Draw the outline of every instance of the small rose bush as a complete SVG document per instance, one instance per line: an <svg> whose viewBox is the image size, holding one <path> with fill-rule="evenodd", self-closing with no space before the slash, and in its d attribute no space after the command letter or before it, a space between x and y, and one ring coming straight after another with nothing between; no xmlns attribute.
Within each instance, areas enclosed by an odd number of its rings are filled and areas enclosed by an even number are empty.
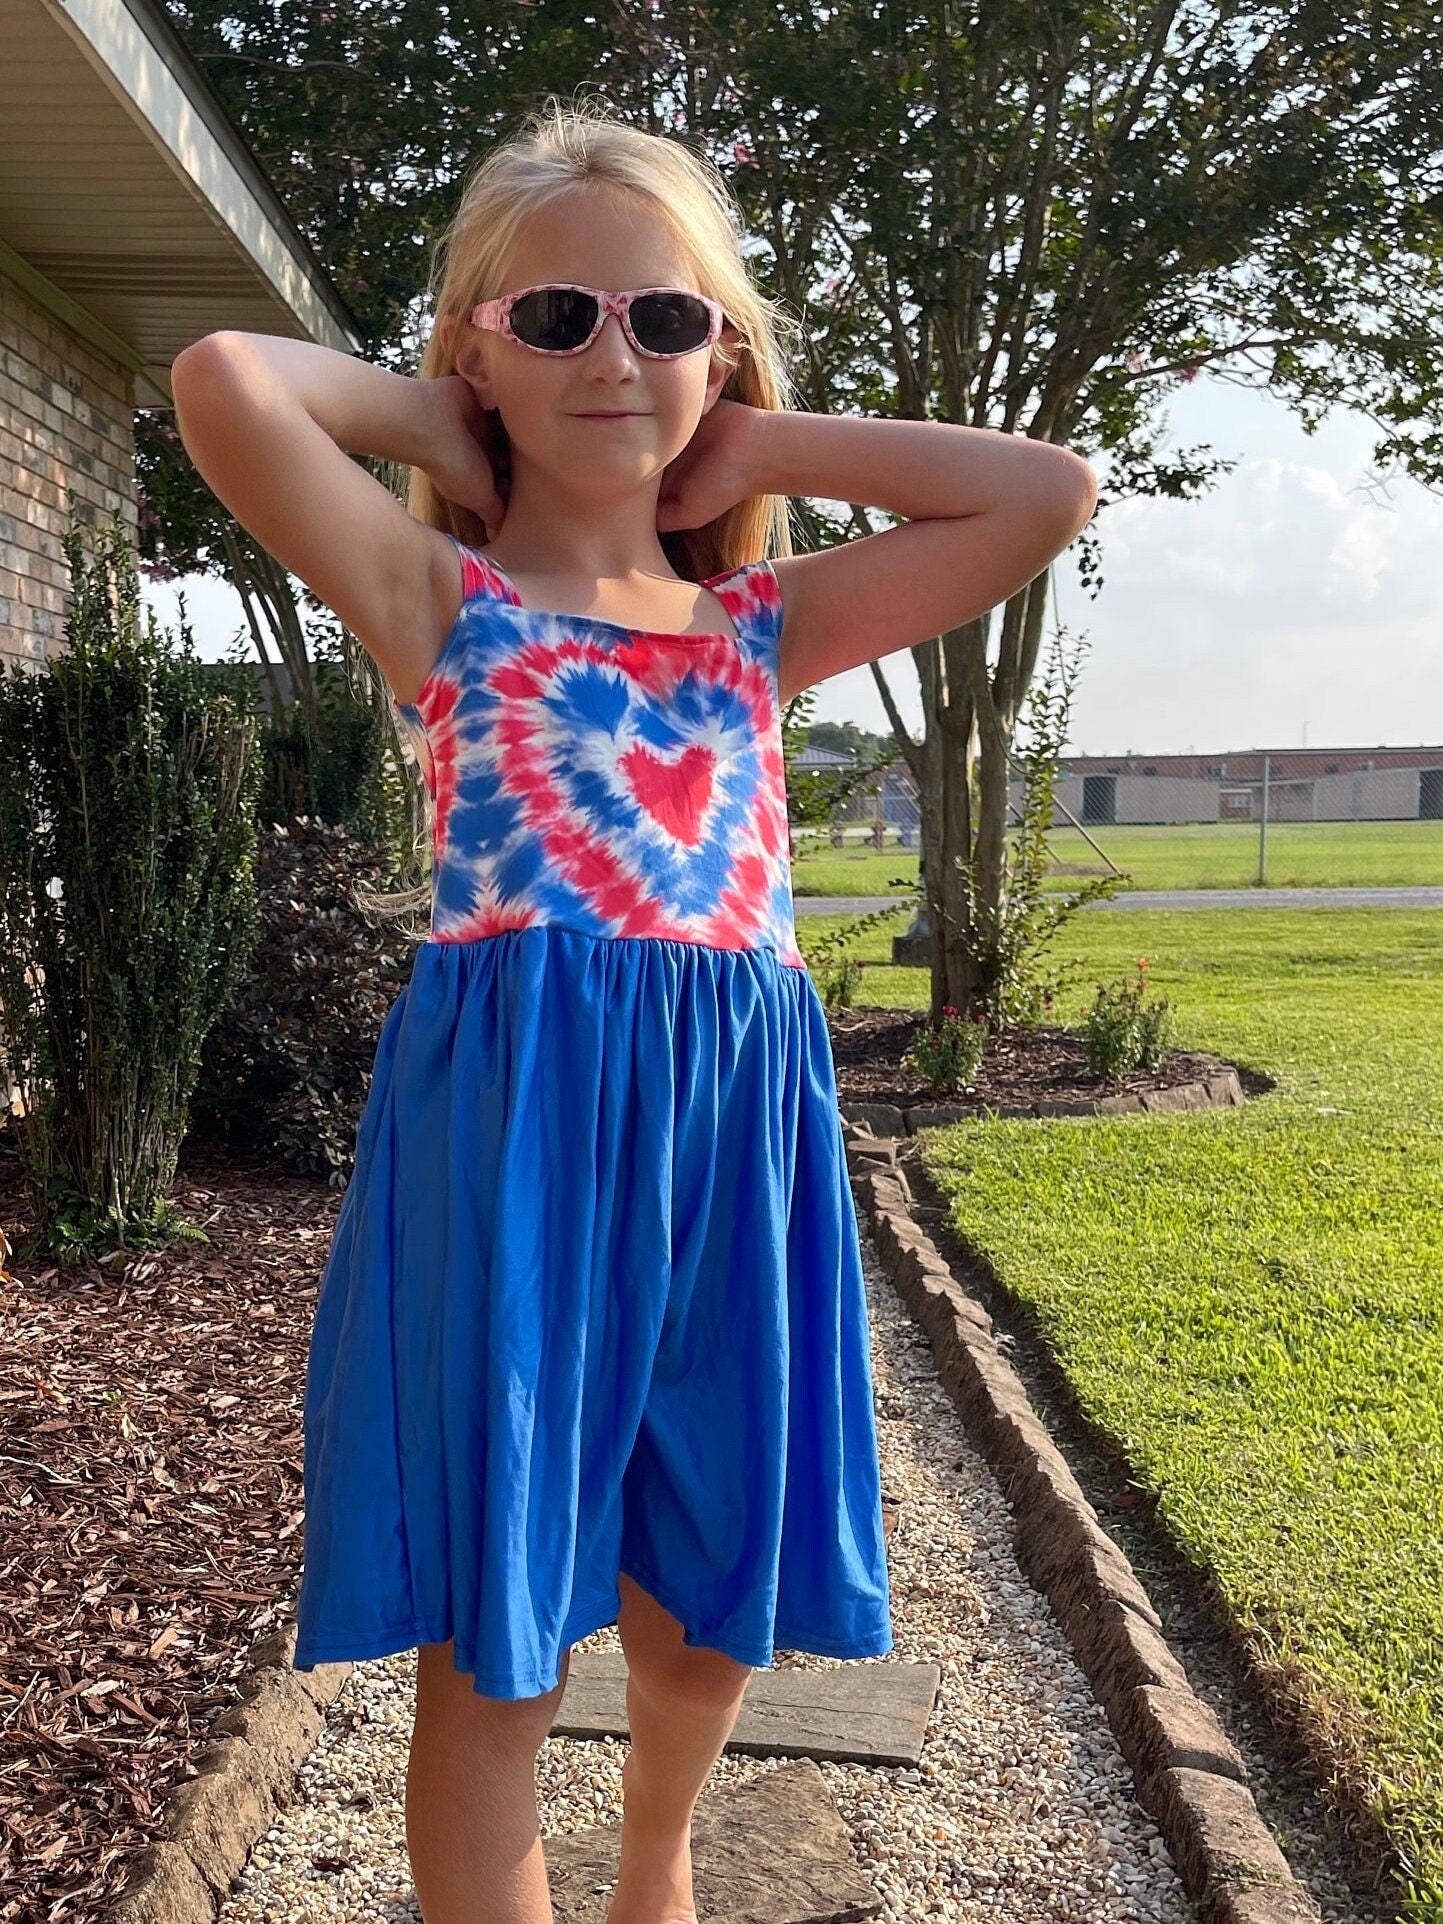
<svg viewBox="0 0 1443 1924"><path fill-rule="evenodd" d="M988 1031L985 1021L961 1017L954 1005L946 1004L943 1008L940 1026L923 1028L913 1040L904 1058L904 1066L917 1070L938 1092L959 1093L973 1087L979 1072Z"/></svg>
<svg viewBox="0 0 1443 1924"><path fill-rule="evenodd" d="M834 952L812 970L825 1007L831 1009L853 1006L866 964L856 958Z"/></svg>
<svg viewBox="0 0 1443 1924"><path fill-rule="evenodd" d="M1171 1005L1164 997L1148 1002L1147 958L1137 958L1133 973L1108 984L1099 983L1092 1007L1086 1011L1083 1035L1085 1055L1091 1072L1099 1077L1115 1079L1140 1067L1155 1068L1160 1064L1173 1042L1175 1025Z"/></svg>

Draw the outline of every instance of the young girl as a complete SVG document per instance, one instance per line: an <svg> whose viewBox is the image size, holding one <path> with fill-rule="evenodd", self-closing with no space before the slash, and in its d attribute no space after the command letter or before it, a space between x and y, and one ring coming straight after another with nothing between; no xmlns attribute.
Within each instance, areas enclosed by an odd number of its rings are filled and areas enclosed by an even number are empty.
<svg viewBox="0 0 1443 1924"><path fill-rule="evenodd" d="M783 408L782 316L750 282L722 179L682 144L629 129L600 107L551 104L472 176L447 241L422 374L413 380L311 344L225 331L189 347L173 365L180 430L198 469L239 521L334 609L377 663L418 754L432 806L431 930L386 1021L316 1311L305 1393L305 1549L295 1667L418 1649L417 1701L406 1788L407 1847L426 1924L537 1924L551 1917L535 1797L534 1758L558 1711L572 1642L616 1622L629 1669L622 1853L608 1924L692 1924L691 1814L734 1724L750 1672L782 1648L863 1659L892 1649L864 1289L827 1024L793 931L780 708L804 687L959 626L1022 587L1083 527L1096 503L1091 469L1068 451L1022 437L937 423L820 416ZM873 503L904 524L819 554L789 554L787 495ZM406 508L346 451L411 465Z"/></svg>

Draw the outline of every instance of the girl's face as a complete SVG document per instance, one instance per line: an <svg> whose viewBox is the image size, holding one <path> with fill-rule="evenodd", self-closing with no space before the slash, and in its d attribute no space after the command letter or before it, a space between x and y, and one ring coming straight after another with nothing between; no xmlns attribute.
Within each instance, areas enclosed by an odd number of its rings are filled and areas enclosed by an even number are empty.
<svg viewBox="0 0 1443 1924"><path fill-rule="evenodd" d="M598 334L582 352L566 356L545 356L495 331L462 324L455 361L485 407L498 409L511 442L512 502L518 487L551 486L572 500L590 495L614 507L622 494L659 489L665 467L685 448L703 414L715 403L731 370L708 348L665 361L636 353L617 315L608 313ZM520 230L498 295L550 281L574 282L617 291L664 285L702 292L684 248L668 226L640 200L622 192L588 183L532 216ZM621 411L615 418L586 418L606 410ZM722 339L735 338L729 322Z"/></svg>

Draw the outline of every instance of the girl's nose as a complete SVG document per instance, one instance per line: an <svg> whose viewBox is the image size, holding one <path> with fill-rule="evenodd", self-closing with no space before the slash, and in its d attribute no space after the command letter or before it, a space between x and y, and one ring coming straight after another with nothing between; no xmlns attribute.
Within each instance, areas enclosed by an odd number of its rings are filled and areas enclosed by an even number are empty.
<svg viewBox="0 0 1443 1924"><path fill-rule="evenodd" d="M605 316L599 333L590 344L588 353L592 356L608 360L615 358L630 359L633 355L633 350L618 315L612 313Z"/></svg>

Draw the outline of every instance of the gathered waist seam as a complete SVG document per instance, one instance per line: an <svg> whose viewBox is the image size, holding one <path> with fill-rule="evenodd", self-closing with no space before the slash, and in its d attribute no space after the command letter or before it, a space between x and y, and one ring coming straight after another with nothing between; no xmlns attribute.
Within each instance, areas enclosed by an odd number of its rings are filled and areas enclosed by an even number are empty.
<svg viewBox="0 0 1443 1924"><path fill-rule="evenodd" d="M699 950L712 954L768 955L780 966L799 973L807 973L805 960L790 960L772 943L760 943L733 947L672 936L611 934L573 928L565 923L544 921L516 927L497 930L473 937L452 937L430 933L422 940L421 947L469 949L510 936L526 935L536 930L547 930L587 941L611 943L656 943L684 950Z"/></svg>

